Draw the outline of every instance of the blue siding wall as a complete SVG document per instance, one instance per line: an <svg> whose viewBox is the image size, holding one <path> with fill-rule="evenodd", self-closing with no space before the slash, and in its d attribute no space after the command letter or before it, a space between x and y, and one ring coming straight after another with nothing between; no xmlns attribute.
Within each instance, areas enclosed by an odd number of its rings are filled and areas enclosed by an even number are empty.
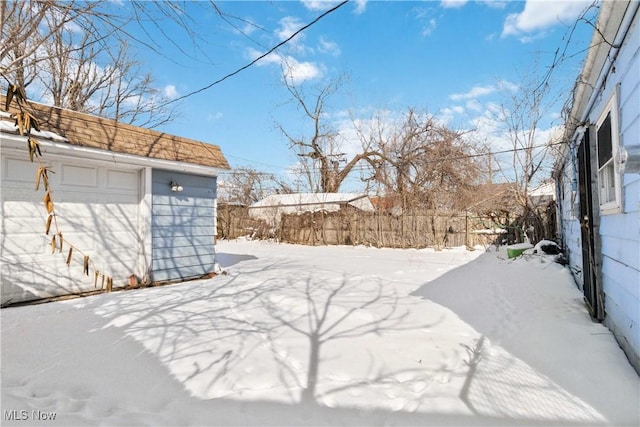
<svg viewBox="0 0 640 427"><path fill-rule="evenodd" d="M640 374L640 173L626 173L620 175L621 191L621 207L619 211L600 212L596 250L601 249L601 264L599 269L604 297L605 324L613 333L634 367ZM640 145L640 13L636 12L637 3L614 2L603 5L621 9L633 20L623 40L612 68L601 86L590 88L596 90L594 102L589 111L576 111L576 118L580 118L586 112L589 123L594 124L602 114L613 94L618 89L619 144L627 147ZM565 246L569 253L569 262L577 281L581 283L581 241L579 220L571 213L572 201L572 184L576 153L567 150L559 177L561 229ZM604 70L594 68L589 75L583 76L585 82ZM595 154L595 139L591 148ZM604 45L601 49L611 49ZM588 107L585 99L584 108Z"/></svg>
<svg viewBox="0 0 640 427"><path fill-rule="evenodd" d="M570 157L565 163L561 171L560 179L556 183L560 195L557 202L560 222L561 231L565 253L569 263L569 266L577 284L582 290L584 285L583 274L582 245L581 228L579 220L579 195L577 189L574 192L574 181L577 182L578 174L574 160Z"/></svg>
<svg viewBox="0 0 640 427"><path fill-rule="evenodd" d="M213 271L215 262L215 252L216 178L157 170L152 171L152 281L171 281L199 277ZM183 192L172 192L169 184L173 180L183 187Z"/></svg>
<svg viewBox="0 0 640 427"><path fill-rule="evenodd" d="M605 297L605 323L612 331L636 368L640 371L640 175L636 173L621 174L622 194L622 213L602 215L599 229L602 246L602 280ZM620 87L619 96L620 140L623 145L630 146L640 144L640 59L640 19L636 13L634 21L620 49L619 55L615 62L615 73L609 73L606 87L599 101L594 106L589 117L594 122L618 83Z"/></svg>

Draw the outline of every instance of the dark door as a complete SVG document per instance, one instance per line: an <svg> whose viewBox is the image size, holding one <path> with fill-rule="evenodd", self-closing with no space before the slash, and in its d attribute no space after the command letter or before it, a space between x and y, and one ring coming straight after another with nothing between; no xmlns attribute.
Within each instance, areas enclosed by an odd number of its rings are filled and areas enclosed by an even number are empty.
<svg viewBox="0 0 640 427"><path fill-rule="evenodd" d="M591 173L591 150L589 144L588 132L586 132L582 140L578 149L579 198L582 245L583 275L583 288L586 302L592 317L597 320L602 320L604 316L603 304L602 302L600 288L596 272L595 242L594 227L594 212Z"/></svg>

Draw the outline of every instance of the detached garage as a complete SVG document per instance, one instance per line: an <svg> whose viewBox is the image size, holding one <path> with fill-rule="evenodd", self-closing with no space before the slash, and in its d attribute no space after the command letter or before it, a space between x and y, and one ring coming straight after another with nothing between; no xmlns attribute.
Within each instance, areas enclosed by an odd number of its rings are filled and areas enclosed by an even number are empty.
<svg viewBox="0 0 640 427"><path fill-rule="evenodd" d="M201 277L214 271L215 259L216 201L216 176L229 166L219 147L72 111L30 103L41 130L32 134L40 143L43 163L50 168L49 180L55 207L55 225L69 245L80 249L70 255L64 243L52 253L52 234L44 234L48 214L42 201L43 193L34 191L38 163L29 161L26 137L20 136L9 113L0 111L0 210L2 221L0 229L1 305L64 295L80 293L104 288L103 277L111 278L113 287L127 286L132 276L147 283L183 280ZM83 259L86 254L91 260L92 272L84 272Z"/></svg>

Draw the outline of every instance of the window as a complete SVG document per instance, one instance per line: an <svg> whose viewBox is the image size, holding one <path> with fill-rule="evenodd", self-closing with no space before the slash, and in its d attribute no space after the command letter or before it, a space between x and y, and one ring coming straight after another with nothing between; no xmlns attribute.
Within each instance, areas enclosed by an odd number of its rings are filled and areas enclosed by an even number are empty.
<svg viewBox="0 0 640 427"><path fill-rule="evenodd" d="M614 164L614 157L618 150L619 142L618 127L617 94L613 94L596 124L597 153L598 169L598 184L601 214L617 213L620 212L621 204L621 188L620 175L616 170Z"/></svg>

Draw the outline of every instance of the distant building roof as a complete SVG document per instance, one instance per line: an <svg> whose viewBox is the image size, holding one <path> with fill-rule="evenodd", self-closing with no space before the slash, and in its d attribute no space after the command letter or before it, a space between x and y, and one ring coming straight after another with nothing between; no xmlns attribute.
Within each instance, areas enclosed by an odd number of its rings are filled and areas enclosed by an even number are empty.
<svg viewBox="0 0 640 427"><path fill-rule="evenodd" d="M229 165L219 146L135 126L87 114L33 102L29 102L31 111L38 120L42 132L36 136L74 145L145 157L182 162L224 169L230 169ZM5 120L6 124L0 127L0 132L11 133L17 133L16 128L6 127L9 119L6 115L0 115L0 120ZM5 96L0 95L0 108L4 110ZM9 110L10 113L17 113L16 107L13 103Z"/></svg>
<svg viewBox="0 0 640 427"><path fill-rule="evenodd" d="M278 194L269 196L251 205L249 212L250 216L257 219L262 219L274 225L279 223L282 214L287 214L320 211L338 211L342 206L349 205L361 210L368 211L374 211L373 205L366 194L350 193L298 193L294 194Z"/></svg>
<svg viewBox="0 0 640 427"><path fill-rule="evenodd" d="M550 181L530 190L529 194L534 204L539 206L547 204L555 200L556 196L556 186L554 181Z"/></svg>

